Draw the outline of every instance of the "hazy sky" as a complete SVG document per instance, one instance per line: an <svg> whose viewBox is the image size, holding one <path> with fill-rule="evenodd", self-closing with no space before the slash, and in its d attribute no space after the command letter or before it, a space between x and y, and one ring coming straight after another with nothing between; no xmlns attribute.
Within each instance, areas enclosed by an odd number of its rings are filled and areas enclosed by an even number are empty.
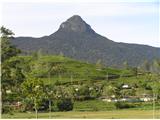
<svg viewBox="0 0 160 120"><path fill-rule="evenodd" d="M160 47L159 30L159 5L158 0L146 0L147 2L133 2L129 2L124 2L68 2L70 3L62 2L16 2L10 3L12 2L4 3L2 5L2 25L12 30L15 34L15 36L25 36L40 37L46 35L50 35L58 29L60 24L73 15L79 15L98 33L112 40L119 42L135 43L148 45Z"/></svg>

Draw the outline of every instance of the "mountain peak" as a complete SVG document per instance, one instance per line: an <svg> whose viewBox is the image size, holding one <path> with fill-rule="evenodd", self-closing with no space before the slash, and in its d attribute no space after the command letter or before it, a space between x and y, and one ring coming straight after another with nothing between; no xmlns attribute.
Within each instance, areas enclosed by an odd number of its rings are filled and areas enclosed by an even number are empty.
<svg viewBox="0 0 160 120"><path fill-rule="evenodd" d="M91 26L86 23L79 15L74 15L68 19L66 20L68 21L63 22L60 26L59 30L66 31L72 31L81 33L85 32L89 32L93 33L95 31L93 30L92 30Z"/></svg>
<svg viewBox="0 0 160 120"><path fill-rule="evenodd" d="M83 18L82 20L81 16L77 15L74 15L67 20L67 21L76 22L83 22Z"/></svg>

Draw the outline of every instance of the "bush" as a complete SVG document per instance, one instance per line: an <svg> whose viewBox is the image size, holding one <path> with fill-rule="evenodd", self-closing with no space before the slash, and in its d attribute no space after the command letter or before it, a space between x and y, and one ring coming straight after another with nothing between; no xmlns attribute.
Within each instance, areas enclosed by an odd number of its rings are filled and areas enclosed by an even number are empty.
<svg viewBox="0 0 160 120"><path fill-rule="evenodd" d="M73 103L71 99L66 99L68 98L60 100L57 102L57 104L58 110L61 111L69 111L73 109Z"/></svg>
<svg viewBox="0 0 160 120"><path fill-rule="evenodd" d="M49 101L44 99L43 101L42 99L42 103L40 105L39 109L37 110L41 111L45 111L49 109Z"/></svg>
<svg viewBox="0 0 160 120"><path fill-rule="evenodd" d="M2 106L2 113L6 113L13 114L13 108L10 106Z"/></svg>
<svg viewBox="0 0 160 120"><path fill-rule="evenodd" d="M121 109L130 108L136 107L132 104L130 104L126 102L116 102L115 105L117 109Z"/></svg>
<svg viewBox="0 0 160 120"><path fill-rule="evenodd" d="M59 110L56 102L54 102L54 103L51 107L51 111L56 112L60 111Z"/></svg>
<svg viewBox="0 0 160 120"><path fill-rule="evenodd" d="M56 79L55 85L60 85L60 82L57 80Z"/></svg>
<svg viewBox="0 0 160 120"><path fill-rule="evenodd" d="M105 80L107 78L104 76L91 76L90 78L93 80Z"/></svg>
<svg viewBox="0 0 160 120"><path fill-rule="evenodd" d="M31 111L35 110L34 109L34 105L32 100L28 99L24 99L22 105L23 103L22 107L23 105L22 110L22 112Z"/></svg>
<svg viewBox="0 0 160 120"><path fill-rule="evenodd" d="M99 110L97 106L92 106L92 111L98 111Z"/></svg>

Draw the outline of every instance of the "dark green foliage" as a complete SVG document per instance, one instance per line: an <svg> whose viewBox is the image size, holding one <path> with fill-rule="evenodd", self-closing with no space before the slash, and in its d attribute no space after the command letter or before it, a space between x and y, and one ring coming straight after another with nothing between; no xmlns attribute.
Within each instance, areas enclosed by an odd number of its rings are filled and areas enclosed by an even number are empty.
<svg viewBox="0 0 160 120"><path fill-rule="evenodd" d="M133 108L136 107L132 104L125 102L116 102L115 105L117 109L122 109Z"/></svg>
<svg viewBox="0 0 160 120"><path fill-rule="evenodd" d="M16 82L14 81L17 79L24 80L23 79L24 77L22 73L21 74L21 69L18 67L17 67L21 61L18 61L11 58L15 56L19 53L20 53L20 50L16 48L12 45L11 45L9 41L10 37L13 37L11 36L15 34L14 33L8 29L6 29L6 28L2 26L0 30L1 30L1 56L2 66L1 64L2 70L2 85L3 93L1 94L6 94L4 93L6 89L10 87L10 88L14 86ZM18 81L20 80L16 80Z"/></svg>
<svg viewBox="0 0 160 120"><path fill-rule="evenodd" d="M131 103L136 107L130 109L146 110L153 110L153 102L152 101L150 102L145 102ZM158 110L160 109L160 102L156 102L156 104L155 109Z"/></svg>
<svg viewBox="0 0 160 120"><path fill-rule="evenodd" d="M74 104L74 111L102 111L115 110L116 108L114 104L115 103L110 102L112 103L101 101L103 100L87 100L85 101L75 101Z"/></svg>
<svg viewBox="0 0 160 120"><path fill-rule="evenodd" d="M41 111L48 111L49 107L49 103L48 99L43 99L40 106L38 110Z"/></svg>
<svg viewBox="0 0 160 120"><path fill-rule="evenodd" d="M55 85L60 85L60 84L59 80L56 80Z"/></svg>
<svg viewBox="0 0 160 120"><path fill-rule="evenodd" d="M0 29L1 31L1 36L2 34L1 39L1 61L3 62L8 59L12 57L18 55L16 54L20 53L20 50L15 47L16 46L11 45L11 42L10 44L9 39L13 36L11 35L15 35L14 34L11 30L7 29L6 28L2 26Z"/></svg>
<svg viewBox="0 0 160 120"><path fill-rule="evenodd" d="M44 97L45 99L45 94L44 90L45 92L43 81L38 78L32 77L33 76L28 76L26 80L22 83L22 87L21 87L23 95L25 99L28 98L31 100L34 105L34 109L36 113L36 118L38 118L38 110L40 109L43 102Z"/></svg>
<svg viewBox="0 0 160 120"><path fill-rule="evenodd" d="M8 105L6 105L4 106L3 104L2 108L2 112L3 114L8 113L9 114L13 114L13 107Z"/></svg>
<svg viewBox="0 0 160 120"><path fill-rule="evenodd" d="M2 76L1 74L1 82L2 100L3 105L2 108L4 112L8 112L12 111L13 108L11 106L11 108L7 106L6 105L13 103L13 102L21 100L20 94L19 93L21 92L20 88L20 84L22 83L25 78L25 77L22 71L23 59L19 59L14 56L17 56L19 52L20 54L20 50L16 48L16 47L11 44L9 40L14 37L11 36L15 34L10 30L2 26L0 29L1 31L1 63L2 61L1 67L2 71L1 69ZM7 93L7 91L10 91L10 93Z"/></svg>
<svg viewBox="0 0 160 120"><path fill-rule="evenodd" d="M61 111L71 111L73 108L73 103L71 99L65 98L67 99L63 99L59 100L58 99L57 106L60 112Z"/></svg>
<svg viewBox="0 0 160 120"><path fill-rule="evenodd" d="M11 58L3 63L2 66L2 85L9 83L7 84L10 85L17 87L15 86L17 86L22 83L25 78L25 77L22 71L23 71L24 67L23 66L24 63L23 58L11 57L13 58Z"/></svg>
<svg viewBox="0 0 160 120"><path fill-rule="evenodd" d="M98 98L96 97L100 96L101 92L101 86L97 86L93 84L89 85L90 84L85 84L83 85L78 86L80 87L75 87L74 90L74 94L73 92L74 96L74 99L77 100L81 101L93 99Z"/></svg>
<svg viewBox="0 0 160 120"><path fill-rule="evenodd" d="M34 105L33 101L29 98L23 98L23 103L22 101L23 107L22 108L22 112L30 111L34 111Z"/></svg>
<svg viewBox="0 0 160 120"><path fill-rule="evenodd" d="M19 70L19 66L17 69L17 67L21 61L22 60L10 59L15 56L19 53L20 53L20 50L15 47L12 45L11 45L9 41L10 37L13 37L11 36L15 34L14 33L8 29L6 29L6 28L2 26L0 30L1 30L1 53L2 69L2 81L6 82L4 81L7 80L5 81L9 80L14 79L16 78L12 78L13 76L11 75L18 73L20 73L21 74L20 76L22 77L22 74L20 69ZM15 79L19 78L19 75L18 77ZM12 68L12 72L11 70ZM2 84L3 86L3 83Z"/></svg>
<svg viewBox="0 0 160 120"><path fill-rule="evenodd" d="M138 71L137 67L132 67L131 69L130 67L131 73L135 76L137 76L138 72Z"/></svg>

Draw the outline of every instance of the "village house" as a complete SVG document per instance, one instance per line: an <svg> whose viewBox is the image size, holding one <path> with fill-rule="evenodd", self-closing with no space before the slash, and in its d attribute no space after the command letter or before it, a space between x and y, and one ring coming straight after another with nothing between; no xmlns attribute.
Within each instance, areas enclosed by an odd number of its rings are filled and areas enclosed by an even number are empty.
<svg viewBox="0 0 160 120"><path fill-rule="evenodd" d="M127 84L125 84L121 86L123 87L121 88L125 89L129 89L131 87Z"/></svg>
<svg viewBox="0 0 160 120"><path fill-rule="evenodd" d="M140 100L144 102L148 102L153 100L153 98L149 97L143 97L145 98L140 98Z"/></svg>

